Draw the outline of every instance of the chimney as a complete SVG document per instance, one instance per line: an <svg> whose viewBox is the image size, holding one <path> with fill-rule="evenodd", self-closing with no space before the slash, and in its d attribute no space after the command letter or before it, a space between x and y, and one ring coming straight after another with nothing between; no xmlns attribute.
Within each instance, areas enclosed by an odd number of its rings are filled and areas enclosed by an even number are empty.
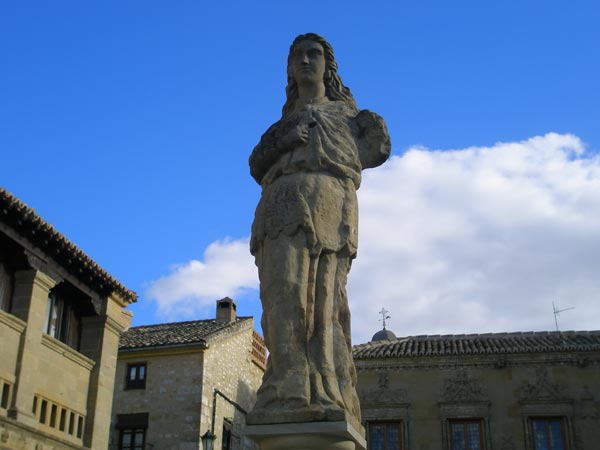
<svg viewBox="0 0 600 450"><path fill-rule="evenodd" d="M228 297L226 297L220 300L217 300L216 305L216 318L217 322L232 322L236 320L236 305L235 301Z"/></svg>

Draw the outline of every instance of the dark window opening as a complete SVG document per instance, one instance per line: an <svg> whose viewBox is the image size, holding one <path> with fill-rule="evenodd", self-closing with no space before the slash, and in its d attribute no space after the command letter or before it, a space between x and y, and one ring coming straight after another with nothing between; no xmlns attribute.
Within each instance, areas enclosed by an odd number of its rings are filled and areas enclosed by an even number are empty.
<svg viewBox="0 0 600 450"><path fill-rule="evenodd" d="M479 419L469 419L465 420L449 420L450 432L451 450L484 450L482 427L482 421Z"/></svg>
<svg viewBox="0 0 600 450"><path fill-rule="evenodd" d="M77 350L79 349L81 326L81 315L72 301L59 293L52 292L49 296L47 305L46 314L45 332L49 335Z"/></svg>
<svg viewBox="0 0 600 450"><path fill-rule="evenodd" d="M119 450L144 450L145 446L145 429L124 429L120 431L119 446Z"/></svg>
<svg viewBox="0 0 600 450"><path fill-rule="evenodd" d="M532 432L533 436L534 448L536 450L567 450L565 438L564 425L564 419L559 417L553 418L537 418L531 419Z"/></svg>
<svg viewBox="0 0 600 450"><path fill-rule="evenodd" d="M0 309L7 312L10 312L14 285L14 281L12 271L8 267L6 262L0 255Z"/></svg>
<svg viewBox="0 0 600 450"><path fill-rule="evenodd" d="M404 440L402 422L370 422L368 425L368 446L369 450L404 450Z"/></svg>
<svg viewBox="0 0 600 450"><path fill-rule="evenodd" d="M60 431L64 431L65 430L66 420L66 416L67 410L63 408L61 408L60 418L59 423L59 429Z"/></svg>
<svg viewBox="0 0 600 450"><path fill-rule="evenodd" d="M118 414L116 428L119 429L119 435L118 450L144 450L146 445L145 438L146 430L148 427L148 413L138 413L136 414Z"/></svg>
<svg viewBox="0 0 600 450"><path fill-rule="evenodd" d="M41 403L40 411L40 415L39 419L40 423L44 424L46 421L47 406L47 402L46 400L42 400Z"/></svg>
<svg viewBox="0 0 600 450"><path fill-rule="evenodd" d="M77 438L81 438L82 437L83 429L83 417L81 416L78 417L77 430L77 434L76 432Z"/></svg>
<svg viewBox="0 0 600 450"><path fill-rule="evenodd" d="M146 362L142 363L135 363L127 365L125 389L145 389L146 385Z"/></svg>
<svg viewBox="0 0 600 450"><path fill-rule="evenodd" d="M223 423L222 440L222 450L231 450L232 446L232 423L230 420L224 419Z"/></svg>
<svg viewBox="0 0 600 450"><path fill-rule="evenodd" d="M71 411L69 419L68 434L73 435L74 430L75 414L72 412Z"/></svg>
<svg viewBox="0 0 600 450"><path fill-rule="evenodd" d="M0 407L3 409L7 409L9 400L10 390L10 384L6 383L3 383L2 392L0 402Z"/></svg>
<svg viewBox="0 0 600 450"><path fill-rule="evenodd" d="M49 426L53 428L57 427L56 426L57 406L58 405L52 404L51 409L50 415L50 419Z"/></svg>

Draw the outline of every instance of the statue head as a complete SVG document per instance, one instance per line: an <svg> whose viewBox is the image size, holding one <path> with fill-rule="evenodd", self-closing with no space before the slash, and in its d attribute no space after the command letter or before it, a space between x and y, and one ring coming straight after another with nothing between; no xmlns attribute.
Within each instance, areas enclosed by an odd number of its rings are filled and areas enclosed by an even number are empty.
<svg viewBox="0 0 600 450"><path fill-rule="evenodd" d="M288 58L287 71L286 102L283 107L283 115L290 113L294 108L299 95L297 82L294 78L290 62L291 56L296 46L301 42L308 40L314 41L322 46L325 59L325 72L323 81L325 88L325 94L328 99L332 101L339 100L343 101L353 108L358 109L350 89L344 85L340 77L337 72L338 66L334 54L332 46L320 35L313 33L308 33L296 37L291 46Z"/></svg>

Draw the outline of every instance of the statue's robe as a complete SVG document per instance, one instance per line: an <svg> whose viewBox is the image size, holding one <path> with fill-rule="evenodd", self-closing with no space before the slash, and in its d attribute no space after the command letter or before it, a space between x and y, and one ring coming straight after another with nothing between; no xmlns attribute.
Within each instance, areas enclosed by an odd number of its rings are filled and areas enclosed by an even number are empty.
<svg viewBox="0 0 600 450"><path fill-rule="evenodd" d="M287 115L268 129L250 156L251 175L262 185L262 195L255 214L250 245L259 273L263 314L261 322L269 355L266 372L257 396L257 402L249 422L281 422L311 420L337 420L350 414L360 423L360 410L355 388L356 374L351 354L350 315L346 292L346 283L352 260L356 255L358 240L358 206L356 192L360 185L362 168L379 166L388 158L391 146L384 121L381 117L367 110L361 112L341 101L332 101L314 105L310 104ZM308 128L309 136L307 142L285 147L286 136L299 126Z"/></svg>

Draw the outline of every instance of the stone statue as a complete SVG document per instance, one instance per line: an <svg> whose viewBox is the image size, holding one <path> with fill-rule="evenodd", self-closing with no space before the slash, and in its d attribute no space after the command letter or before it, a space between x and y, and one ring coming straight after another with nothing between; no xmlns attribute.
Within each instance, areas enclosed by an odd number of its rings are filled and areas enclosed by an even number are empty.
<svg viewBox="0 0 600 450"><path fill-rule="evenodd" d="M379 166L388 158L391 146L384 119L368 110L359 111L352 95L337 73L337 65L331 45L320 35L309 33L297 37L292 44L288 58L286 100L281 118L265 132L249 159L251 175L262 187L262 195L255 214L250 245L259 272L261 301L263 307L262 326L269 356L263 382L258 392L256 405L248 417L249 424L348 420L360 424L360 408L355 388L356 376L351 350L350 315L346 291L346 282L352 259L356 257L358 238L358 208L356 191L360 186L362 169Z"/></svg>

